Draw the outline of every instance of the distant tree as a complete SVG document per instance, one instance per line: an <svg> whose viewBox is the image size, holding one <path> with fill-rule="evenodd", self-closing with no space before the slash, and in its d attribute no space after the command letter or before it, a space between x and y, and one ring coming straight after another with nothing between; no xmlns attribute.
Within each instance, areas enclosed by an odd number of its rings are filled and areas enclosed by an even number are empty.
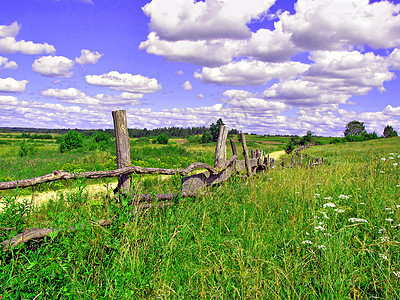
<svg viewBox="0 0 400 300"><path fill-rule="evenodd" d="M210 132L212 137L212 141L215 142L218 140L219 131L221 126L225 125L222 120L223 119L219 118L216 123L217 124L212 123L210 126Z"/></svg>
<svg viewBox="0 0 400 300"><path fill-rule="evenodd" d="M362 136L366 134L367 133L364 123L359 121L354 120L354 121L349 122L346 126L344 133L345 136Z"/></svg>
<svg viewBox="0 0 400 300"><path fill-rule="evenodd" d="M110 137L111 138L109 134L104 131L100 131L94 134L94 139L96 143L102 142L106 142L110 141Z"/></svg>
<svg viewBox="0 0 400 300"><path fill-rule="evenodd" d="M59 149L61 153L82 147L83 147L83 138L81 134L76 131L70 130L69 129L68 133L63 136L59 139L60 143L60 147Z"/></svg>
<svg viewBox="0 0 400 300"><path fill-rule="evenodd" d="M201 138L201 143L208 143L212 142L213 138L209 131L205 131Z"/></svg>
<svg viewBox="0 0 400 300"><path fill-rule="evenodd" d="M168 136L164 133L161 133L163 134L157 136L156 138L156 142L159 144L168 144L168 140L169 140Z"/></svg>
<svg viewBox="0 0 400 300"><path fill-rule="evenodd" d="M383 135L384 138L397 137L398 135L398 133L394 130L392 126L388 125L384 128Z"/></svg>

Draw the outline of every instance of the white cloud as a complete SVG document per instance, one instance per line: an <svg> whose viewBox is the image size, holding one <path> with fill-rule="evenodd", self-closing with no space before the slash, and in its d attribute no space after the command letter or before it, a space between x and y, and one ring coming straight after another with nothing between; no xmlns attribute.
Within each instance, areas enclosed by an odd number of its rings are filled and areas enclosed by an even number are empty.
<svg viewBox="0 0 400 300"><path fill-rule="evenodd" d="M21 93L25 92L25 88L28 81L26 80L19 81L9 77L10 78L2 79L0 77L0 92L14 92Z"/></svg>
<svg viewBox="0 0 400 300"><path fill-rule="evenodd" d="M16 41L14 37L8 37L0 39L0 53L5 54L10 54L19 52L23 54L33 55L45 53L50 54L54 53L56 50L53 46L46 43L42 44L34 43L30 41L20 40L22 41Z"/></svg>
<svg viewBox="0 0 400 300"><path fill-rule="evenodd" d="M6 25L0 25L0 38L11 37L16 37L20 31L21 25L20 26L16 20L15 22L8 26Z"/></svg>
<svg viewBox="0 0 400 300"><path fill-rule="evenodd" d="M392 68L396 70L400 70L400 49L397 48L392 51L392 52L389 56L389 62Z"/></svg>
<svg viewBox="0 0 400 300"><path fill-rule="evenodd" d="M184 71L182 70L178 70L180 71L175 72L175 74L180 75L184 75Z"/></svg>
<svg viewBox="0 0 400 300"><path fill-rule="evenodd" d="M298 62L272 63L261 62L256 60L250 61L246 60L242 60L237 62L232 62L226 65L220 67L214 68L203 67L201 73L196 72L194 76L204 82L209 83L223 84L235 86L254 85L266 85L271 80L275 78L282 80L289 79L300 75L309 69L309 65Z"/></svg>
<svg viewBox="0 0 400 300"><path fill-rule="evenodd" d="M400 116L400 106L398 107L392 107L391 105L387 105L385 109L383 111L384 114L389 115L396 116Z"/></svg>
<svg viewBox="0 0 400 300"><path fill-rule="evenodd" d="M0 70L3 69L17 69L18 67L17 63L14 61L9 61L8 58L0 56Z"/></svg>
<svg viewBox="0 0 400 300"><path fill-rule="evenodd" d="M45 56L38 59L36 59L32 65L34 71L45 76L52 77L71 77L73 73L71 69L74 65L73 61L65 57L61 56Z"/></svg>
<svg viewBox="0 0 400 300"><path fill-rule="evenodd" d="M115 71L108 72L110 73L99 75L86 75L86 82L91 85L106 86L114 90L124 91L136 93L152 93L161 90L162 87L155 78L150 78L140 75L134 75L127 73L120 74L119 72Z"/></svg>
<svg viewBox="0 0 400 300"><path fill-rule="evenodd" d="M111 111L110 106L114 107L118 107L124 109L129 105L138 105L143 103L139 100L143 98L143 94L125 92L118 95L112 95L98 94L93 97L75 88L71 88L65 89L47 89L41 92L41 95L48 97L52 97L58 99L63 102L72 104L94 106L92 107L101 110Z"/></svg>
<svg viewBox="0 0 400 300"><path fill-rule="evenodd" d="M351 49L355 46L361 46L368 45L374 48L391 48L400 46L400 17L399 13L400 9L400 5L396 5L388 1L383 1L371 3L367 0L321 0L317 1L309 0L298 0L295 6L296 13L291 16L289 12L285 12L280 16L283 30L292 34L291 39L296 45L308 50L332 50Z"/></svg>
<svg viewBox="0 0 400 300"><path fill-rule="evenodd" d="M84 65L91 64L96 64L98 61L103 55L96 51L91 51L86 49L82 49L81 51L81 55L79 58L75 58L75 62L78 64Z"/></svg>
<svg viewBox="0 0 400 300"><path fill-rule="evenodd" d="M191 83L189 82L191 81L187 81L181 85L183 89L188 90L192 90L193 88Z"/></svg>
<svg viewBox="0 0 400 300"><path fill-rule="evenodd" d="M273 31L266 29L259 29L257 32L253 33L251 38L237 43L237 51L233 56L247 56L252 57L258 60L272 62L284 61L288 59L299 51L299 48L294 45L291 41L291 33L283 32L281 26L281 22L274 23L276 27Z"/></svg>
<svg viewBox="0 0 400 300"><path fill-rule="evenodd" d="M201 93L197 95L197 98L202 99L205 97L204 94Z"/></svg>
<svg viewBox="0 0 400 300"><path fill-rule="evenodd" d="M150 19L149 26L151 30L156 32L161 39L172 41L185 40L217 39L221 38L238 39L249 38L251 34L247 24L253 19L257 19L261 16L274 4L275 0L256 0L248 1L236 0L224 1L212 0L198 1L176 0L154 0L144 6L143 10Z"/></svg>
<svg viewBox="0 0 400 300"><path fill-rule="evenodd" d="M219 66L230 62L235 49L227 42L223 40L214 40L208 41L204 40L200 41L187 41L187 40L171 42L171 41L162 40L157 36L155 32L151 32L148 37L147 41L139 43L139 49L144 50L148 53L163 56L166 60L183 62L207 66Z"/></svg>

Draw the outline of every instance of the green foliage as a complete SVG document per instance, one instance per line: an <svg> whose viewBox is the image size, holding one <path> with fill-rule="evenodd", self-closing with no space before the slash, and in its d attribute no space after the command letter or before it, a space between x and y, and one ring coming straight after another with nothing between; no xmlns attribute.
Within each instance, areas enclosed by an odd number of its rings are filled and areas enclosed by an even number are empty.
<svg viewBox="0 0 400 300"><path fill-rule="evenodd" d="M366 134L367 133L365 127L364 123L359 121L354 120L354 121L349 122L346 126L344 133L345 136L362 136Z"/></svg>
<svg viewBox="0 0 400 300"><path fill-rule="evenodd" d="M215 142L217 142L220 129L221 126L224 125L225 125L220 117L215 124L213 122L210 126L210 132L212 137L212 141Z"/></svg>
<svg viewBox="0 0 400 300"><path fill-rule="evenodd" d="M157 136L156 139L157 144L168 144L168 140L169 140L168 136L164 133L162 134Z"/></svg>
<svg viewBox="0 0 400 300"><path fill-rule="evenodd" d="M81 134L75 131L70 130L68 133L61 137L59 141L60 143L59 151L62 153L72 150L82 147L83 147L83 138Z"/></svg>
<svg viewBox="0 0 400 300"><path fill-rule="evenodd" d="M209 143L213 141L213 137L209 131L206 131L201 137L201 143L206 144L204 143Z"/></svg>
<svg viewBox="0 0 400 300"><path fill-rule="evenodd" d="M151 139L150 141L149 137L141 137L137 139L136 138L135 143L140 144L149 144L151 143Z"/></svg>
<svg viewBox="0 0 400 300"><path fill-rule="evenodd" d="M28 155L37 153L38 150L37 149L33 143L28 143L25 141L23 141L20 146L18 153L20 157L28 156Z"/></svg>
<svg viewBox="0 0 400 300"><path fill-rule="evenodd" d="M197 143L197 144L202 142L202 136L198 135L192 135L187 137L189 143Z"/></svg>
<svg viewBox="0 0 400 300"><path fill-rule="evenodd" d="M104 131L100 131L98 132L93 136L94 140L96 143L105 142L109 142L111 139L110 135L106 132Z"/></svg>
<svg viewBox="0 0 400 300"><path fill-rule="evenodd" d="M291 154L296 148L296 146L294 142L292 141L291 141L286 145L285 150L285 151L287 154Z"/></svg>
<svg viewBox="0 0 400 300"><path fill-rule="evenodd" d="M383 135L384 138L397 137L398 135L397 131L394 130L392 126L388 125L384 128Z"/></svg>

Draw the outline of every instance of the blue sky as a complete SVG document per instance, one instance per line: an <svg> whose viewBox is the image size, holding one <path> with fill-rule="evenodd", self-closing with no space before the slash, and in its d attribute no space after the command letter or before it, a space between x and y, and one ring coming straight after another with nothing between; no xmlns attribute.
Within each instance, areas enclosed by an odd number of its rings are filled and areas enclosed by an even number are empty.
<svg viewBox="0 0 400 300"><path fill-rule="evenodd" d="M0 0L0 126L58 128L112 128L111 110L126 109L128 113L128 126L132 128L150 128L170 126L207 126L221 117L230 128L261 134L304 134L308 129L319 135L341 136L347 122L354 120L363 121L370 132L375 131L380 135L387 124L400 131L400 1L336 0L300 0L296 1L272 0L209 0L201 1L179 0L112 0Z"/></svg>

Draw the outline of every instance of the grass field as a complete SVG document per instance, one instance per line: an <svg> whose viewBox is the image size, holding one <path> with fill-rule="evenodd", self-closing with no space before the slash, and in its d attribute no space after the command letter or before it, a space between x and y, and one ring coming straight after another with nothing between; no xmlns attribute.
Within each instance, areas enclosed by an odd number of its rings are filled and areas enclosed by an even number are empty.
<svg viewBox="0 0 400 300"><path fill-rule="evenodd" d="M0 227L13 227L11 236L26 228L58 228L64 230L42 241L32 242L9 251L0 251L0 298L5 299L233 299L400 299L400 251L399 247L400 209L400 138L393 138L356 143L312 147L305 153L325 158L326 164L314 169L298 168L271 171L248 180L237 177L192 199L177 199L174 206L165 209L155 208L137 212L124 200L118 202L107 196L87 199L85 189L86 181L70 182L70 192L41 207L34 208L17 202L16 195L8 192L1 200L6 209L0 214ZM100 161L98 167L104 169L114 154L88 153L69 153L65 158L49 145L45 145L46 156L40 151L29 160L38 160L34 168L2 152L1 156L1 176L21 176L30 174L27 168L35 169L36 174L52 169L54 164L65 164L72 160L71 168L93 168ZM167 165L178 168L197 159L212 164L214 148L185 144L168 146L149 146L132 149L132 160L153 166ZM177 186L181 179L177 175L163 181L156 177L140 180L143 176L132 179L132 185L138 192L165 191ZM108 228L88 222L118 216ZM7 239L7 231L0 231L1 240ZM259 143L261 147L279 146ZM79 229L72 232L67 229L71 226ZM46 161L49 166L38 167Z"/></svg>

